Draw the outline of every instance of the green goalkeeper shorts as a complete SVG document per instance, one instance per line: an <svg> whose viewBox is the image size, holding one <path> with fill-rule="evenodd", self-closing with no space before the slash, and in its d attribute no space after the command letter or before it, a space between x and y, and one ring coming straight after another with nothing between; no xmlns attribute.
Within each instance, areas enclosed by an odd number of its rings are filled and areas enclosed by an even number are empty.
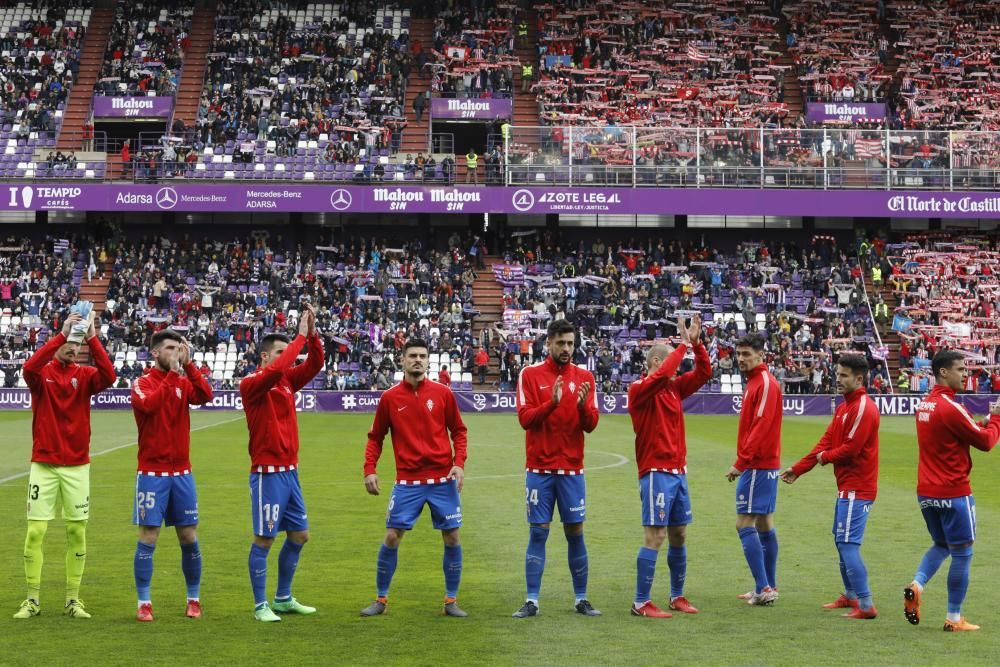
<svg viewBox="0 0 1000 667"><path fill-rule="evenodd" d="M61 505L63 518L68 521L88 520L89 516L89 493L90 487L89 464L74 466L62 466L33 462L30 469L27 505L27 520L47 521L56 518L56 508Z"/></svg>

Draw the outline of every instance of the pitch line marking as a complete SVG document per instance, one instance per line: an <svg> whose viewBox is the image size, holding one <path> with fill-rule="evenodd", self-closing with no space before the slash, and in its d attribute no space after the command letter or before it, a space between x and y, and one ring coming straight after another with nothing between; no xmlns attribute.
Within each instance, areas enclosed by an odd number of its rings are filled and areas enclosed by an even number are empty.
<svg viewBox="0 0 1000 667"><path fill-rule="evenodd" d="M116 446L90 454L90 459L106 454L137 445L137 441L132 442ZM242 414L240 416L230 419L224 420L210 424L192 428L191 432L203 430L224 424L230 423L244 418ZM0 478L0 485L29 476L29 471L20 473L3 478Z"/></svg>

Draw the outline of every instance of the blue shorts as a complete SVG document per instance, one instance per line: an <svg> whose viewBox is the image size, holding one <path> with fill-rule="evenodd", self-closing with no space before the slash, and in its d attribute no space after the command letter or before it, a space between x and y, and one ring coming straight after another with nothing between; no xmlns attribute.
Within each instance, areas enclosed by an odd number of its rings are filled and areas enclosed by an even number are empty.
<svg viewBox="0 0 1000 667"><path fill-rule="evenodd" d="M189 526L198 524L198 503L193 474L166 477L137 474L133 514L133 523L137 525L158 527L165 523L166 526Z"/></svg>
<svg viewBox="0 0 1000 667"><path fill-rule="evenodd" d="M398 484L394 485L386 513L386 528L412 530L426 503L430 508L433 526L436 530L448 530L459 528L462 523L461 505L456 480L451 480L438 484L406 485Z"/></svg>
<svg viewBox="0 0 1000 667"><path fill-rule="evenodd" d="M546 524L552 521L555 504L558 505L560 520L565 524L584 523L586 512L586 488L584 475L565 475L534 473L529 472L526 475L526 500L528 523L533 524Z"/></svg>
<svg viewBox="0 0 1000 667"><path fill-rule="evenodd" d="M307 513L298 477L298 471L267 473L251 473L249 482L251 495L252 515L252 528L254 535L272 538L279 532L308 530Z"/></svg>
<svg viewBox="0 0 1000 667"><path fill-rule="evenodd" d="M775 512L776 506L779 471L778 469L746 469L741 475L737 483L736 496L736 514L766 515Z"/></svg>
<svg viewBox="0 0 1000 667"><path fill-rule="evenodd" d="M970 495L962 497L940 499L918 496L922 513L929 532L934 542L938 544L960 545L973 542L976 537L976 513L974 497Z"/></svg>
<svg viewBox="0 0 1000 667"><path fill-rule="evenodd" d="M693 519L691 508L686 475L656 471L652 471L643 476L639 481L643 526L676 526L689 524Z"/></svg>
<svg viewBox="0 0 1000 667"><path fill-rule="evenodd" d="M851 543L861 545L870 511L873 505L874 501L849 498L838 498L835 508L834 520L832 530L834 537L835 543Z"/></svg>

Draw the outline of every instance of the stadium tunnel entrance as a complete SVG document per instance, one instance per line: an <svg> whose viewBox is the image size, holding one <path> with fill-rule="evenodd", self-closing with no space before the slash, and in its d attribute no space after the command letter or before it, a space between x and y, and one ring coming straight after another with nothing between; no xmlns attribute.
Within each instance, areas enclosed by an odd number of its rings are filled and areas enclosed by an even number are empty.
<svg viewBox="0 0 1000 667"><path fill-rule="evenodd" d="M492 145L488 142L491 134L499 135L499 130L493 123L480 121L454 121L432 120L432 151L436 153L455 153L457 163L464 164L462 157L467 154L470 149L474 149L479 156L483 156Z"/></svg>
<svg viewBox="0 0 1000 667"><path fill-rule="evenodd" d="M94 120L96 136L107 136L107 152L112 153L120 152L125 140L129 140L131 150L133 154L146 147L162 147L161 138L167 134L167 125L165 120L105 119L98 118Z"/></svg>

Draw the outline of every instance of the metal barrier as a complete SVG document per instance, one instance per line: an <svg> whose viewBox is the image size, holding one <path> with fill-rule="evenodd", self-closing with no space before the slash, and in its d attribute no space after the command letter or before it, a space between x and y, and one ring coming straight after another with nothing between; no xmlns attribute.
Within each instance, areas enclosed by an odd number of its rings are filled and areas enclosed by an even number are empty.
<svg viewBox="0 0 1000 667"><path fill-rule="evenodd" d="M841 189L994 190L1000 186L1000 132L847 129L634 127L633 126L512 126L503 144L506 181L508 185L544 185L634 187L688 187Z"/></svg>
<svg viewBox="0 0 1000 667"><path fill-rule="evenodd" d="M933 190L1000 191L1000 132L847 129L634 127L630 126L512 126L506 136L490 135L487 143L503 146L502 182L511 186L537 185L621 187L864 190ZM123 141L100 132L86 138L84 130L67 130L62 134L79 138L94 151L120 154ZM436 133L431 136L431 149L436 153L454 154L455 139L452 133ZM143 132L132 152L163 145L164 139L173 135ZM266 180L280 182L294 177L268 173ZM191 177L190 169L181 169L175 177ZM175 137L184 144L189 137Z"/></svg>

